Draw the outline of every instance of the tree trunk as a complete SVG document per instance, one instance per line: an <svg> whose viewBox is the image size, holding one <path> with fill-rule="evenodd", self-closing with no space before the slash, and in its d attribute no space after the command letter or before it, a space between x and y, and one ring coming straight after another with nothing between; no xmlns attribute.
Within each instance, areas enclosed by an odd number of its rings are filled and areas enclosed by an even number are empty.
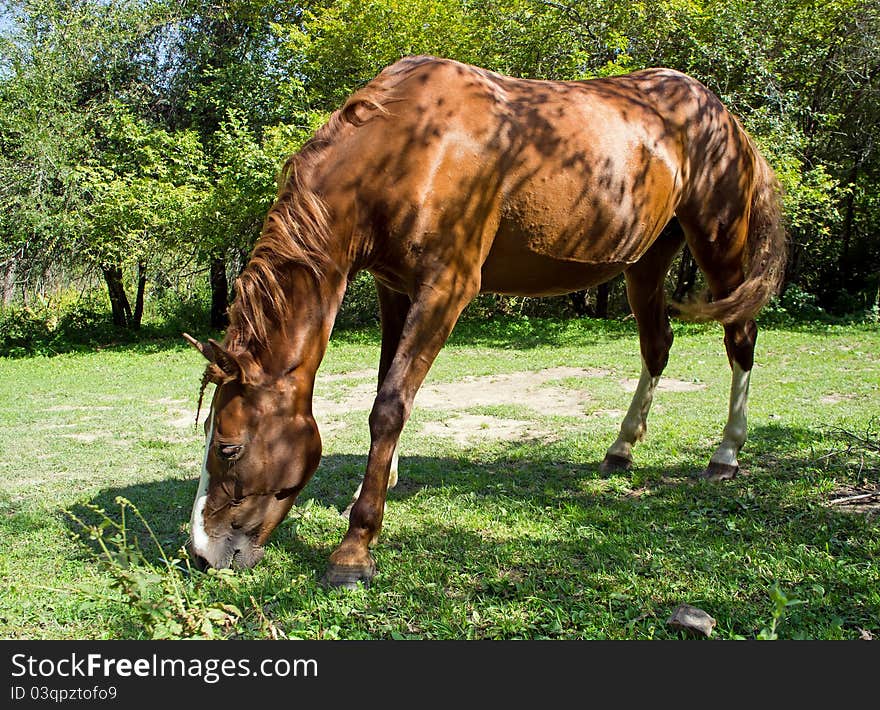
<svg viewBox="0 0 880 710"><path fill-rule="evenodd" d="M598 285L597 291L595 309L595 318L608 319L608 314L609 300L611 285L609 281Z"/></svg>
<svg viewBox="0 0 880 710"><path fill-rule="evenodd" d="M841 250L838 262L838 276L844 285L850 282L852 266L850 255L855 208L855 184L858 177L859 166L855 165L851 170L848 178L848 182L850 189L846 199L846 209L843 226Z"/></svg>
<svg viewBox="0 0 880 710"><path fill-rule="evenodd" d="M572 308L577 316L580 317L587 316L590 312L589 302L587 296L589 291L585 290L570 292L569 298Z"/></svg>
<svg viewBox="0 0 880 710"><path fill-rule="evenodd" d="M112 318L114 325L125 328L129 326L132 316L131 308L125 292L122 276L122 270L119 266L106 264L101 267L108 288L108 292L111 303L112 314Z"/></svg>
<svg viewBox="0 0 880 710"><path fill-rule="evenodd" d="M135 306L131 321L131 327L134 329L140 329L144 307L144 300L145 288L147 277L147 266L145 262L138 262L138 279Z"/></svg>
<svg viewBox="0 0 880 710"><path fill-rule="evenodd" d="M228 325L228 317L227 313L229 292L228 280L226 272L226 263L224 257L219 257L212 260L210 270L210 284L212 297L211 304L210 323L213 328L222 329Z"/></svg>
<svg viewBox="0 0 880 710"><path fill-rule="evenodd" d="M682 302L692 290L695 285L698 267L689 249L686 245L681 253L677 272L676 283L673 293L672 300L678 302Z"/></svg>
<svg viewBox="0 0 880 710"><path fill-rule="evenodd" d="M16 263L17 263L14 256L7 265L3 273L2 296L2 303L5 307L13 300L14 296L15 283Z"/></svg>

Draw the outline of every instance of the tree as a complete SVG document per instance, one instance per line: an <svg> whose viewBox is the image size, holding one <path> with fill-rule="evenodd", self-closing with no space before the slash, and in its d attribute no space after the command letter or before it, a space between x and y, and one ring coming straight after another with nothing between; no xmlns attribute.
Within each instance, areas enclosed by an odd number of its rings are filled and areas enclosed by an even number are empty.
<svg viewBox="0 0 880 710"><path fill-rule="evenodd" d="M131 114L149 115L155 102L156 70L145 50L154 47L170 16L165 3L131 0L110 4L85 0L27 0L6 3L8 22L2 41L5 63L0 86L0 143L0 174L4 179L0 192L4 205L0 236L6 269L33 283L52 270L86 271L93 262L79 250L89 240L84 231L83 209L93 208L100 182L95 171L105 147L104 121L115 105L125 105ZM118 190L112 193L119 200Z"/></svg>
<svg viewBox="0 0 880 710"><path fill-rule="evenodd" d="M279 56L278 23L296 23L301 15L301 6L278 0L222 0L216 3L185 2L185 16L180 24L178 40L173 49L175 68L169 86L168 116L170 125L197 131L205 148L214 189L203 224L200 251L209 264L209 280L212 292L211 323L214 327L225 327L229 294L228 277L230 264L241 266L238 254L251 246L258 236L262 220L274 192L274 177L283 156L268 156L261 152L267 128L301 119L299 83ZM265 160L276 160L271 170Z"/></svg>
<svg viewBox="0 0 880 710"><path fill-rule="evenodd" d="M0 0L6 18L0 25L0 245L4 299L15 289L24 295L95 271L104 279L117 323L138 323L150 268L207 273L212 292L212 324L223 326L230 284L259 233L280 164L349 94L403 54L424 53L450 57L526 78L584 79L665 64L701 79L739 116L776 169L783 183L791 237L788 281L813 294L824 307L844 313L872 306L880 286L880 6L867 0L828 0L817 13L813 0L658 0L654 2L607 0L310 0L300 3L271 0ZM695 284L694 262L684 252L674 271L676 297ZM599 294L576 296L572 304L583 311L603 310ZM618 300L611 288L610 311Z"/></svg>
<svg viewBox="0 0 880 710"><path fill-rule="evenodd" d="M108 288L114 325L139 329L143 313L145 289L149 264L162 253L180 251L180 247L194 236L193 226L204 191L204 169L201 145L196 134L190 131L169 132L149 125L133 116L120 104L110 104L108 114L99 117L99 128L101 151L77 167L83 196L78 233L82 253L100 269ZM127 268L136 268L136 303L132 309L125 289L123 275Z"/></svg>

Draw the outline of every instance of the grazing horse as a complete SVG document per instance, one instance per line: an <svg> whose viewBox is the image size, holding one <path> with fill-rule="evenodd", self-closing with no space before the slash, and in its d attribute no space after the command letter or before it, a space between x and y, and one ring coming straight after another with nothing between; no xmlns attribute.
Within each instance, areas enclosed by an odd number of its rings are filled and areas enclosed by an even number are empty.
<svg viewBox="0 0 880 710"><path fill-rule="evenodd" d="M282 169L277 198L237 285L224 342L188 340L209 360L202 384L217 384L205 428L207 437L200 483L192 513L190 553L199 565L250 567L260 559L266 539L285 516L319 464L322 443L312 412L313 384L349 279L366 268L376 279L382 331L377 394L369 419L371 441L364 479L350 512L348 532L330 557L325 581L346 588L370 580L377 571L370 549L381 529L388 486L396 481L396 447L419 387L466 305L481 291L542 297L589 288L624 272L629 301L639 329L643 370L631 404L601 466L603 472L629 468L633 444L643 436L652 397L673 340L662 285L673 258L686 241L708 282L710 297L678 306L686 317L722 322L732 377L727 425L703 475L714 480L734 477L746 432L746 403L757 329L753 318L778 287L784 268L785 243L776 178L742 127L711 92L695 79L670 69L650 69L619 77L567 82L515 79L454 61L410 56L388 67L344 104Z"/></svg>

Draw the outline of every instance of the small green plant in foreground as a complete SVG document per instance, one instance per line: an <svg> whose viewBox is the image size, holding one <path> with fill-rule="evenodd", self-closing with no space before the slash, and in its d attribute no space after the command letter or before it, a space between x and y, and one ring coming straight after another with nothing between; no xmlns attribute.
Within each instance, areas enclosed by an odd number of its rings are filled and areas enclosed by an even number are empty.
<svg viewBox="0 0 880 710"><path fill-rule="evenodd" d="M110 518L103 509L91 504L86 507L99 517L97 524L87 524L71 512L66 511L96 545L112 579L111 586L119 591L134 612L139 622L152 639L215 638L229 637L235 633L243 615L240 609L232 604L206 602L201 593L203 582L211 577L219 578L234 590L236 585L234 573L230 570L210 570L204 575L192 569L186 551L181 548L176 555L169 557L146 520L135 505L121 495L114 500L120 507L120 522ZM126 518L127 509L141 522L161 555L162 567L158 569L147 560L135 536L131 535Z"/></svg>
<svg viewBox="0 0 880 710"><path fill-rule="evenodd" d="M778 640L777 628L784 616L786 609L789 607L806 603L802 600L788 597L778 584L774 584L770 590L770 597L773 604L772 616L769 627L764 627L757 635L757 640Z"/></svg>

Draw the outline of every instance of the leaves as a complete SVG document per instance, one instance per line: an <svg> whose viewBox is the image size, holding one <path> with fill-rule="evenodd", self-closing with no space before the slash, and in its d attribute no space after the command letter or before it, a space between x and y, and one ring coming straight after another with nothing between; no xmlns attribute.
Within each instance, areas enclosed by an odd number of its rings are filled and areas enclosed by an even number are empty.
<svg viewBox="0 0 880 710"><path fill-rule="evenodd" d="M661 65L689 72L715 90L755 135L782 180L791 241L788 280L816 297L821 307L842 313L876 307L880 220L880 8L867 0L831 0L819 11L807 0L660 0L656 2L505 0L344 0L332 3L291 3L280 0L223 0L216 2L23 0L0 29L0 243L0 262L37 289L50 266L65 281L94 272L96 263L110 261L134 281L136 265L145 255L166 274L194 273L218 258L242 259L258 236L281 162L354 91L403 54L426 53L450 57L523 77L583 79Z"/></svg>
<svg viewBox="0 0 880 710"><path fill-rule="evenodd" d="M770 588L769 596L773 604L772 617L769 627L763 627L756 637L759 640L778 640L777 628L783 617L787 608L806 603L805 601L794 598L789 598L777 583Z"/></svg>

